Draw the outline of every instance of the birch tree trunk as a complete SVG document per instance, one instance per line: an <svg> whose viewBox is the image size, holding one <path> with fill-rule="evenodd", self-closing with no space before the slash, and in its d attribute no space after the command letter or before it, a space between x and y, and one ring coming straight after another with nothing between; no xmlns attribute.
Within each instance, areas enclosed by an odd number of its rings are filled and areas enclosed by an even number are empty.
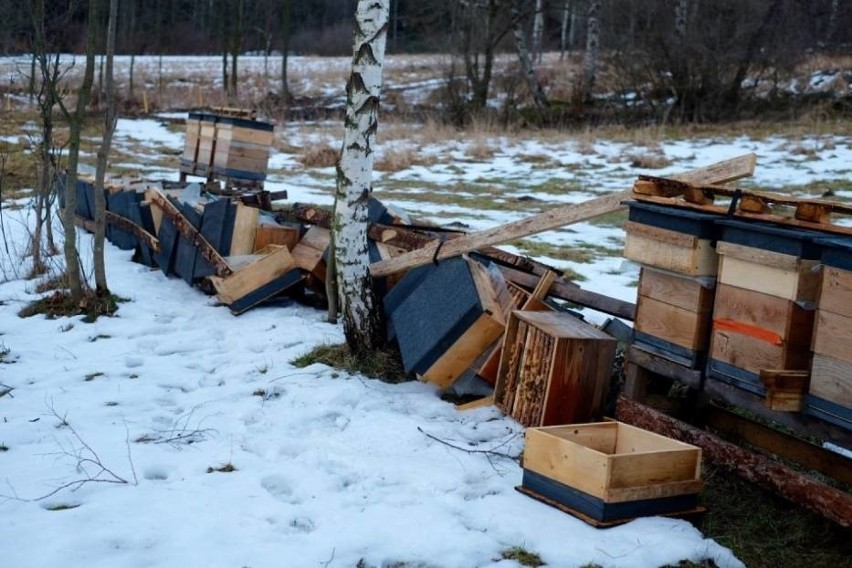
<svg viewBox="0 0 852 568"><path fill-rule="evenodd" d="M560 33L560 61L562 61L568 48L568 39L569 23L571 19L571 0L565 0L563 6Z"/></svg>
<svg viewBox="0 0 852 568"><path fill-rule="evenodd" d="M289 106L292 100L288 82L288 62L290 38L291 18L292 9L291 0L283 0L282 29L282 58L281 81L281 97L285 105Z"/></svg>
<svg viewBox="0 0 852 568"><path fill-rule="evenodd" d="M389 14L389 0L359 0L356 7L352 67L351 75L347 84L347 100L344 139L337 171L337 184L334 217L334 243L344 329L348 345L353 352L368 352L384 344L383 310L374 293L370 276L367 233L368 225L368 201L371 191L371 180L374 160L373 147L375 140L382 82L382 70L386 44Z"/></svg>
<svg viewBox="0 0 852 568"><path fill-rule="evenodd" d="M587 36L583 75L582 100L587 102L591 100L596 75L599 46L600 43L599 34L600 29L598 15L600 11L600 0L593 0L589 3L587 19Z"/></svg>
<svg viewBox="0 0 852 568"><path fill-rule="evenodd" d="M95 213L94 252L93 257L96 295L103 298L110 296L106 277L104 253L104 248L106 221L106 207L104 191L104 183L108 159L117 118L116 113L114 70L114 60L116 33L118 0L110 0L107 32L106 51L105 88L106 108L102 141L97 153L95 188Z"/></svg>
<svg viewBox="0 0 852 568"><path fill-rule="evenodd" d="M536 0L533 22L532 40L533 40L532 58L533 63L541 64L542 58L544 23L544 5L543 0Z"/></svg>
<svg viewBox="0 0 852 568"><path fill-rule="evenodd" d="M524 77L536 106L542 109L550 105L536 74L526 43L522 22L521 12L519 4L521 0L515 0L512 5L511 12L513 23L513 32L517 53Z"/></svg>

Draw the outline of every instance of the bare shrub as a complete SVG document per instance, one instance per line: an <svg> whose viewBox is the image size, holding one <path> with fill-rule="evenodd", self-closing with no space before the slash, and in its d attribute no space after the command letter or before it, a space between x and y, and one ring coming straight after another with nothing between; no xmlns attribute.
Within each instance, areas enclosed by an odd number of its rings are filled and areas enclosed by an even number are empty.
<svg viewBox="0 0 852 568"><path fill-rule="evenodd" d="M340 154L340 150L327 144L315 146L307 148L298 158L299 162L304 166L317 168L332 167L336 165Z"/></svg>

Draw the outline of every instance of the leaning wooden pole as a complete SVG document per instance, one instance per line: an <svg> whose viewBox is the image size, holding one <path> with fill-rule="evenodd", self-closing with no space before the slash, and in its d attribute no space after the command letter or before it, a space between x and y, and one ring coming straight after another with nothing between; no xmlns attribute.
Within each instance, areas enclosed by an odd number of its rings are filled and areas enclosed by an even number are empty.
<svg viewBox="0 0 852 568"><path fill-rule="evenodd" d="M620 421L664 435L702 448L704 458L723 468L736 473L746 479L780 495L792 502L835 522L845 528L852 528L852 495L829 486L769 458L744 449L705 431L689 425L639 403L620 396L617 403L616 416Z"/></svg>
<svg viewBox="0 0 852 568"><path fill-rule="evenodd" d="M576 204L561 206L537 215L447 241L442 244L437 243L393 258L383 260L370 265L371 277L380 277L427 264L432 261L457 256L484 247L507 242L567 225L591 219L624 208L623 201L632 197L632 190L607 195ZM754 154L748 154L673 177L679 180L692 183L719 184L749 176L753 173L756 159Z"/></svg>

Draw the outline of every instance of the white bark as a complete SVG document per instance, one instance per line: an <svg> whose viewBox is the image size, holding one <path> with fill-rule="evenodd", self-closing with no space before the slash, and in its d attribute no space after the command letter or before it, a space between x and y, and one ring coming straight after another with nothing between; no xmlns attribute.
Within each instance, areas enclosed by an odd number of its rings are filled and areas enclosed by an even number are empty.
<svg viewBox="0 0 852 568"><path fill-rule="evenodd" d="M676 34L682 42L686 37L688 24L688 10L689 4L688 0L678 0L675 9L675 28Z"/></svg>
<svg viewBox="0 0 852 568"><path fill-rule="evenodd" d="M589 3L587 22L587 35L585 59L584 64L583 87L583 99L588 101L591 97L596 75L599 46L599 22L598 15L600 11L600 0L594 0Z"/></svg>
<svg viewBox="0 0 852 568"><path fill-rule="evenodd" d="M516 46L516 50L526 83L537 107L543 108L548 106L548 101L546 96L536 74L526 43L518 0L512 4L511 13L513 24L513 33Z"/></svg>
<svg viewBox="0 0 852 568"><path fill-rule="evenodd" d="M544 24L544 4L543 0L536 0L532 34L533 46L532 61L541 64L542 59Z"/></svg>
<svg viewBox="0 0 852 568"><path fill-rule="evenodd" d="M389 14L389 0L358 0L355 18L352 70L347 86L347 101L343 147L338 166L334 229L334 241L341 308L347 342L353 351L368 351L383 343L382 311L373 292L369 268L367 229L368 198L371 192L371 182L374 159L373 147L376 133Z"/></svg>
<svg viewBox="0 0 852 568"><path fill-rule="evenodd" d="M568 35L569 23L571 19L571 0L564 0L560 33L560 61L564 58L565 53L568 48Z"/></svg>

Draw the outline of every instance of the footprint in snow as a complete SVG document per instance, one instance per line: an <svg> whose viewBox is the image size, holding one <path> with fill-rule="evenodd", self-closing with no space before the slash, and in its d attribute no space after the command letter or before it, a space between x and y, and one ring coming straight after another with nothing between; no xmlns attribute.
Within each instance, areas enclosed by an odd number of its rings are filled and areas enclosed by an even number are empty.
<svg viewBox="0 0 852 568"><path fill-rule="evenodd" d="M278 475L265 476L261 481L261 486L275 499L284 503L295 504L301 503L301 499L296 495L295 496L290 482L282 476Z"/></svg>

